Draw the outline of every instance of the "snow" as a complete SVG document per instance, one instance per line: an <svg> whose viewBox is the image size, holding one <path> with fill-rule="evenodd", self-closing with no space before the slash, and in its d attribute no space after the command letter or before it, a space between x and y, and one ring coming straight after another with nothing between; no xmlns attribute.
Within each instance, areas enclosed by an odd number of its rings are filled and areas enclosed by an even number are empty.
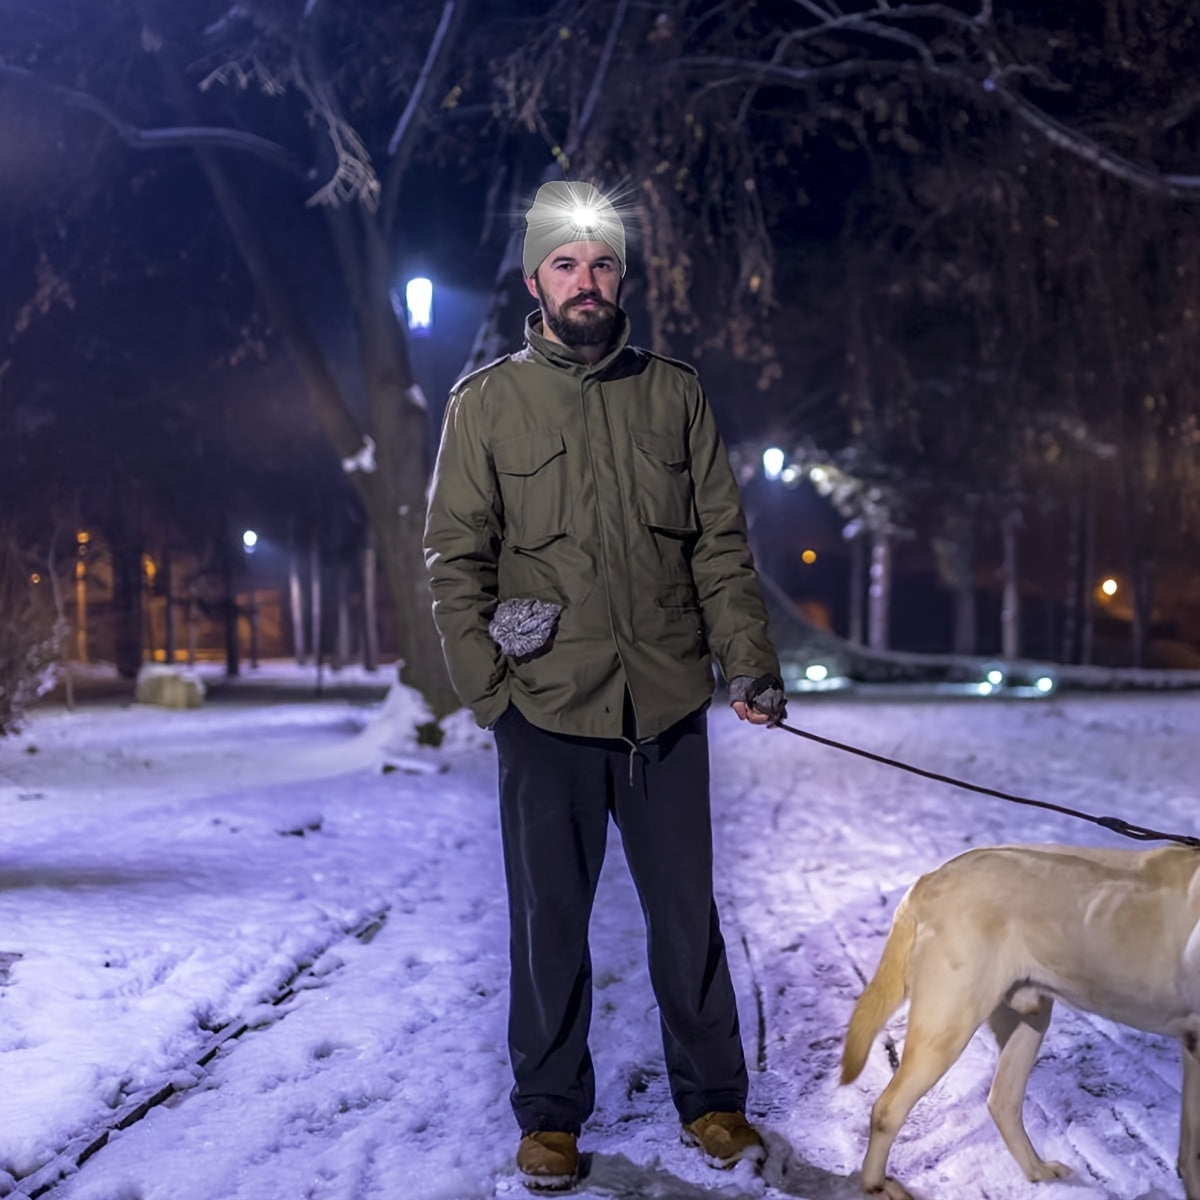
<svg viewBox="0 0 1200 1200"><path fill-rule="evenodd" d="M417 698L397 687L383 703L343 685L317 698L288 667L266 665L246 694L212 688L203 708L176 711L93 698L72 714L44 703L20 734L0 743L0 1195L27 1195L66 1170L55 1200L519 1200L505 1043L507 934L491 738L457 713L440 748L418 746L410 730L428 718ZM750 1115L765 1133L770 1153L761 1178L747 1164L715 1173L678 1140L645 965L642 920L614 834L593 921L598 1108L580 1140L590 1169L575 1198L846 1200L856 1196L869 1109L890 1071L882 1042L855 1085L837 1086L839 1047L852 1004L879 953L896 900L917 875L970 845L1015 840L1134 846L1093 825L934 783L772 730L748 727L720 706L710 715L718 892L751 1070ZM1058 1007L1025 1107L1034 1144L1076 1171L1068 1182L1026 1183L983 1108L995 1052L986 1030L912 1114L893 1151L890 1168L922 1199L1177 1200L1178 1048L1169 1042ZM1039 700L808 697L791 701L790 722L813 732L990 787L1171 831L1194 834L1200 695L1065 693ZM110 1128L107 1144L74 1164Z"/></svg>

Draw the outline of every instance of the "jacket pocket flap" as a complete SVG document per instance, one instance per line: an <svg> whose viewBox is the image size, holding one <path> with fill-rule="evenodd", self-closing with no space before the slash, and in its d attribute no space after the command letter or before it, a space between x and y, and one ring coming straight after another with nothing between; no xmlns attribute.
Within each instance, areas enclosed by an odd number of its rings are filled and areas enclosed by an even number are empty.
<svg viewBox="0 0 1200 1200"><path fill-rule="evenodd" d="M492 449L493 460L498 473L521 476L533 475L558 455L565 453L565 444L561 432L553 431L520 435L497 442Z"/></svg>
<svg viewBox="0 0 1200 1200"><path fill-rule="evenodd" d="M683 468L687 462L687 455L683 440L673 435L641 430L631 430L631 436L635 445L646 454L673 469Z"/></svg>

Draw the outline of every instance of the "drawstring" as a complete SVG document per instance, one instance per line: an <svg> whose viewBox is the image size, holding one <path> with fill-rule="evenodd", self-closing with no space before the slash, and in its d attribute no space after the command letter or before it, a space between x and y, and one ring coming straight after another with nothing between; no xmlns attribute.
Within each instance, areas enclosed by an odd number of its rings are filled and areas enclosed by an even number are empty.
<svg viewBox="0 0 1200 1200"><path fill-rule="evenodd" d="M645 758L637 743L631 739L622 735L621 740L630 746L629 761L629 785L632 789L634 785L634 763L635 757L640 756Z"/></svg>

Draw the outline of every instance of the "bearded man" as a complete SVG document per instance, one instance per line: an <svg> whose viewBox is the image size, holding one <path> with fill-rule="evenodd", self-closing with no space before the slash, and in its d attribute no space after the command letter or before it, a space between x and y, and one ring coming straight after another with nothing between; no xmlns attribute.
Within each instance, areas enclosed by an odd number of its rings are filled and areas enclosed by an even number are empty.
<svg viewBox="0 0 1200 1200"><path fill-rule="evenodd" d="M704 391L693 368L629 345L629 323L618 302L627 259L624 225L612 205L590 183L554 182L541 187L528 214L523 259L527 288L540 307L526 322L524 347L458 382L449 401L431 490L425 541L436 619L453 685L480 725L493 730L498 751L501 825L510 918L509 1054L515 1080L510 1100L521 1134L516 1163L527 1186L539 1191L571 1187L579 1173L578 1135L594 1107L595 1077L588 1042L592 989L588 926L612 817L645 915L650 978L659 1009L667 1072L683 1138L718 1168L764 1154L762 1139L744 1117L748 1080L733 989L713 893L707 719L717 660L737 718L761 725L782 720L785 701L737 488Z"/></svg>

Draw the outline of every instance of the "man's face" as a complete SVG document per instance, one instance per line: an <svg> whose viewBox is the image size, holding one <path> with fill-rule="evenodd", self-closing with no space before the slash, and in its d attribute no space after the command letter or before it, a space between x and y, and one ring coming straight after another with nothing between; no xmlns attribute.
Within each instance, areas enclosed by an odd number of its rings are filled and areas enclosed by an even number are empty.
<svg viewBox="0 0 1200 1200"><path fill-rule="evenodd" d="M608 345L618 320L617 304L621 280L620 263L611 247L599 240L569 243L556 249L541 263L534 276L526 278L527 289L540 301L547 336L569 347L591 347Z"/></svg>

